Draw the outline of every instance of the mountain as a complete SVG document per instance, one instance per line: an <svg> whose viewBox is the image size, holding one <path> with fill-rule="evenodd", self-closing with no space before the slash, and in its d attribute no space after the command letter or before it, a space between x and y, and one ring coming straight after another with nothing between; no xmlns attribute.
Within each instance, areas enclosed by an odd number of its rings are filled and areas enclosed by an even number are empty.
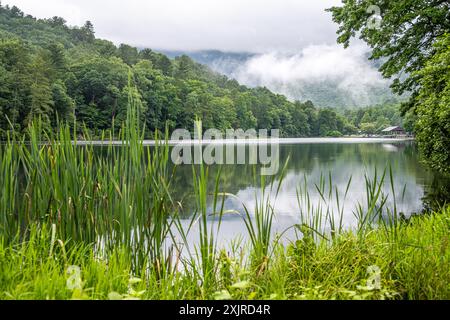
<svg viewBox="0 0 450 320"><path fill-rule="evenodd" d="M389 102L398 101L398 97L393 94L390 89L390 82L382 78L377 70L380 65L380 61L370 61L368 53L362 50L346 50L332 46L319 47L319 51L307 47L299 53L268 53L260 54L244 52L226 52L215 50L193 51L160 51L171 57L186 55L198 62L207 65L213 70L236 80L250 87L264 86L273 91L287 96L290 100L311 101L317 106L338 108L347 107L360 107L381 104ZM326 64L330 60L336 60L336 67ZM317 70L322 70L321 74L317 74ZM311 70L310 66L314 66L315 70Z"/></svg>
<svg viewBox="0 0 450 320"><path fill-rule="evenodd" d="M178 56L187 55L195 61L208 66L215 71L228 76L232 76L237 69L248 61L257 55L253 53L243 52L224 52L217 50L191 51L181 51L159 50L155 50L162 53L169 57L174 58Z"/></svg>

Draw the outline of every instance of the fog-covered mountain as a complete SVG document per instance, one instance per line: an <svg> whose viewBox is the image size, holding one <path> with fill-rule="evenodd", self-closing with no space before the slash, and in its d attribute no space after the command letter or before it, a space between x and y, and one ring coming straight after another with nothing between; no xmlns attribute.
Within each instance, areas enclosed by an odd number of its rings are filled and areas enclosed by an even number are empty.
<svg viewBox="0 0 450 320"><path fill-rule="evenodd" d="M170 57L174 57L186 54L199 63L206 64L213 70L231 77L248 86L264 86L275 92L286 95L289 99L302 101L311 100L315 105L327 107L348 107L363 106L379 104L398 99L391 92L389 87L390 82L382 77L378 71L379 62L369 61L367 48L360 46L355 46L348 49L344 49L337 45L316 45L307 47L296 53L288 53L272 52L260 54L243 52L238 53L210 50L189 52L177 51L161 51Z"/></svg>
<svg viewBox="0 0 450 320"><path fill-rule="evenodd" d="M219 72L228 76L232 76L241 66L246 64L249 60L257 56L256 54L243 52L238 53L230 52L224 52L217 50L193 51L174 51L158 50L158 51L167 55L168 57L173 58L180 56L184 54L187 55L197 62L208 66L215 71Z"/></svg>

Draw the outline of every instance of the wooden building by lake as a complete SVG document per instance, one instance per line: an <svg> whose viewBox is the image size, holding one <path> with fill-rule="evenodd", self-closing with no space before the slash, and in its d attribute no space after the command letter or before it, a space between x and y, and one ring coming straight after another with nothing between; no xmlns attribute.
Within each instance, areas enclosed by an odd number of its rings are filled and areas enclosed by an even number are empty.
<svg viewBox="0 0 450 320"><path fill-rule="evenodd" d="M404 129L402 127L398 126L391 126L381 131L383 135L390 136L399 136L406 135L406 133Z"/></svg>

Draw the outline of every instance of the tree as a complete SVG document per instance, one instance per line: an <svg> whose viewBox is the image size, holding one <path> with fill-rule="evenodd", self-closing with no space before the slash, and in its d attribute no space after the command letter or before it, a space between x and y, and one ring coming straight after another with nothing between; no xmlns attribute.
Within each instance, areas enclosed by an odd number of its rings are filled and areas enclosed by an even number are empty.
<svg viewBox="0 0 450 320"><path fill-rule="evenodd" d="M14 6L11 7L10 11L13 16L19 17L23 17L24 15L24 14L18 7L14 5Z"/></svg>
<svg viewBox="0 0 450 320"><path fill-rule="evenodd" d="M303 107L308 119L308 123L310 128L309 132L309 136L318 136L319 134L318 113L314 105L311 101L307 100L303 105Z"/></svg>
<svg viewBox="0 0 450 320"><path fill-rule="evenodd" d="M133 84L125 86L119 96L119 109L117 115L116 120L119 126L126 124L127 119L130 109L130 107L135 107L136 116L134 125L138 128L142 128L145 122L146 105L143 103L142 98L139 92L135 86ZM132 106L130 104L130 97L132 100L134 105Z"/></svg>
<svg viewBox="0 0 450 320"><path fill-rule="evenodd" d="M117 56L117 48L112 42L105 40L99 39L95 39L94 46L95 44L95 48L99 54L105 57L108 57Z"/></svg>
<svg viewBox="0 0 450 320"><path fill-rule="evenodd" d="M62 72L66 71L67 66L64 49L63 45L59 43L52 43L47 46L47 48L49 55L48 59L49 58L51 65L51 66L55 72L54 77L60 77Z"/></svg>
<svg viewBox="0 0 450 320"><path fill-rule="evenodd" d="M49 61L45 61L45 56L43 51L34 58L31 68L33 70L31 88L30 86L31 102L30 111L27 117L26 121L28 124L35 119L39 118L42 121L43 127L49 129L51 124L51 118L53 115L54 102L51 96L53 96L49 79L50 67Z"/></svg>
<svg viewBox="0 0 450 320"><path fill-rule="evenodd" d="M128 67L123 63L121 59L114 57L109 58L101 57L90 58L85 56L81 61L71 66L70 70L73 75L67 82L68 92L70 96L75 98L76 104L76 112L77 120L89 122L91 129L108 129L111 125L113 119L120 108L125 106L119 105L119 98L123 89L128 83ZM81 109L88 107L86 111Z"/></svg>
<svg viewBox="0 0 450 320"><path fill-rule="evenodd" d="M342 137L343 135L340 131L334 130L330 131L329 131L326 136L331 137Z"/></svg>
<svg viewBox="0 0 450 320"><path fill-rule="evenodd" d="M52 125L55 126L56 124L56 119L70 123L75 119L73 119L74 113L74 107L75 103L73 99L67 94L67 90L65 84L61 80L57 80L51 85L52 97L55 114L52 120Z"/></svg>
<svg viewBox="0 0 450 320"><path fill-rule="evenodd" d="M380 69L383 75L388 78L396 76L393 86L394 92L401 94L408 91L417 92L420 76L414 72L422 69L427 61L433 54L434 50L433 45L441 35L450 29L450 3L445 0L398 0L394 1L382 0L344 0L342 7L333 7L326 10L332 12L333 21L339 24L338 35L338 42L348 47L352 37L358 34L360 38L370 45L372 52L370 59L386 59ZM374 27L372 18L374 12L369 8L373 5L380 7L381 21L378 27ZM410 74L404 79L400 78L400 74Z"/></svg>
<svg viewBox="0 0 450 320"><path fill-rule="evenodd" d="M249 93L244 93L237 95L235 102L236 110L236 123L233 124L234 128L240 128L245 130L252 129L257 127L257 120L250 108L251 106L251 97Z"/></svg>
<svg viewBox="0 0 450 320"><path fill-rule="evenodd" d="M308 116L302 104L298 102L295 102L294 107L292 111L292 118L293 124L295 127L295 131L294 135L296 136L303 137L310 136L311 132L310 124L308 122Z"/></svg>
<svg viewBox="0 0 450 320"><path fill-rule="evenodd" d="M121 44L119 47L118 52L119 57L121 57L124 62L130 66L136 64L139 58L139 56L137 48L125 44Z"/></svg>
<svg viewBox="0 0 450 320"><path fill-rule="evenodd" d="M173 68L171 60L166 56L159 53L158 58L155 64L156 67L161 70L164 75L168 76L172 75Z"/></svg>
<svg viewBox="0 0 450 320"><path fill-rule="evenodd" d="M360 124L360 128L362 132L370 135L375 133L377 128L375 123L369 123L365 122Z"/></svg>
<svg viewBox="0 0 450 320"><path fill-rule="evenodd" d="M378 131L380 131L391 125L391 122L387 117L381 116L379 117L378 117L375 123L376 129Z"/></svg>
<svg viewBox="0 0 450 320"><path fill-rule="evenodd" d="M147 48L142 50L139 53L139 58L142 59L147 60L152 62L153 67L161 71L164 75L168 76L172 75L172 63L170 59L166 56L162 54L158 53L155 52L150 49Z"/></svg>
<svg viewBox="0 0 450 320"><path fill-rule="evenodd" d="M151 61L153 62L154 57L154 53L151 49L147 48L145 48L139 52L139 58L145 60Z"/></svg>
<svg viewBox="0 0 450 320"><path fill-rule="evenodd" d="M55 27L66 27L66 25L67 21L63 18L61 17L55 16L50 19L45 20L52 26Z"/></svg>
<svg viewBox="0 0 450 320"><path fill-rule="evenodd" d="M424 162L433 168L443 172L450 172L450 35L448 34L435 44L436 55L426 64L424 69L418 72L421 79L421 89L418 94L417 113L418 120L415 127L420 149L424 157Z"/></svg>
<svg viewBox="0 0 450 320"><path fill-rule="evenodd" d="M93 42L95 38L95 34L94 27L91 21L87 20L84 25L81 29L81 31L83 31L86 37L85 40L88 42Z"/></svg>
<svg viewBox="0 0 450 320"><path fill-rule="evenodd" d="M413 133L415 130L415 128L414 128L417 121L417 116L414 112L410 111L408 111L405 115L403 121L403 127L407 133Z"/></svg>
<svg viewBox="0 0 450 320"><path fill-rule="evenodd" d="M86 21L86 22L83 27L79 28L75 28L71 30L72 33L75 40L75 41L80 42L85 42L90 43L94 42L95 38L95 34L93 25L90 21Z"/></svg>
<svg viewBox="0 0 450 320"><path fill-rule="evenodd" d="M2 117L0 119L0 125L2 129L7 130L11 129L9 121L13 123L14 129L19 131L23 128L24 120L29 112L31 103L30 99L31 69L31 57L29 49L20 40L2 40L0 43L0 112Z"/></svg>
<svg viewBox="0 0 450 320"><path fill-rule="evenodd" d="M450 30L450 2L446 0L399 0L395 1L379 0L344 0L342 7L333 7L327 10L332 12L333 20L339 24L338 35L338 42L347 47L350 41L356 34L372 48L372 54L370 59L384 59L380 70L385 78L394 77L392 88L395 93L402 94L406 92L411 93L410 100L402 105L402 113L406 114L410 110L417 113L418 142L426 163L433 167L445 170L444 164L450 156L450 148L445 148L446 142L439 138L438 132L448 133L448 125L449 119L440 119L441 115L446 115L441 103L437 103L435 98L442 95L445 101L445 91L440 87L422 87L434 83L430 78L423 78L432 75L433 65L442 59L443 54L439 53L440 46L435 44ZM380 10L381 22L374 24L372 5L377 5ZM435 77L445 77L445 70L441 70ZM433 125L433 129L425 130L429 125Z"/></svg>
<svg viewBox="0 0 450 320"><path fill-rule="evenodd" d="M215 128L223 131L227 129L232 128L232 124L236 123L236 109L233 102L231 98L227 97L213 97L210 103L213 115L214 127Z"/></svg>
<svg viewBox="0 0 450 320"><path fill-rule="evenodd" d="M164 130L166 125L171 129L184 127L190 129L196 117L202 118L204 128L278 129L283 136L309 136L326 135L335 130L346 134L355 130L346 117L355 123L365 117L366 122L375 123L380 119L392 121L397 115L388 108L373 108L361 112L361 117L357 118L354 113L337 114L334 110L316 109L311 102L292 102L282 95L275 94L266 88L248 88L215 72L185 56L169 59L166 55L147 49L141 50L123 43L118 49L111 41L96 39L93 25L89 21L82 27L67 27L63 18L54 17L45 21L11 12L9 7L0 7L1 38L0 43L0 127L4 133L11 128L6 115L17 131L23 130L32 118L41 117L47 126L56 126L56 118L72 122L74 114L79 122L84 122L94 135L102 130L111 129L112 120L116 119L116 129L125 118L129 95L141 102L141 120L151 130ZM132 87L128 86L129 74L131 78Z"/></svg>
<svg viewBox="0 0 450 320"><path fill-rule="evenodd" d="M175 77L179 79L188 79L192 78L193 64L193 62L188 56L184 55L180 56L182 57L178 57L174 60L176 61L176 66Z"/></svg>
<svg viewBox="0 0 450 320"><path fill-rule="evenodd" d="M336 112L330 109L321 109L319 112L318 117L319 135L322 136L327 136L329 132L338 130L336 120Z"/></svg>
<svg viewBox="0 0 450 320"><path fill-rule="evenodd" d="M356 127L351 123L347 121L344 125L344 127L342 133L346 135L350 135L354 134L358 131Z"/></svg>

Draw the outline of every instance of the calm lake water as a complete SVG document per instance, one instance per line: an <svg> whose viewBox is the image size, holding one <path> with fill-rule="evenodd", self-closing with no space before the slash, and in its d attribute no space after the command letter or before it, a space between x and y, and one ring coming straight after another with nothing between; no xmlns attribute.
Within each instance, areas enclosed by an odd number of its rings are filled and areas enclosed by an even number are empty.
<svg viewBox="0 0 450 320"><path fill-rule="evenodd" d="M373 180L376 169L380 178L384 170L387 170L383 191L387 199L387 206L393 210L394 199L389 177L389 165L392 169L397 211L408 217L412 214L418 213L443 201L448 201L449 191L449 181L425 168L420 164L416 147L414 141L391 139L327 139L319 138L315 139L283 139L280 148L280 162L283 164L289 156L286 174L277 198L273 192L270 199L275 213L273 233L281 233L296 224L301 223L301 211L307 212L307 205L298 201L298 192L304 196L307 189L310 200L310 206L316 208L320 207L339 218L335 195L337 190L343 215L343 226L350 228L356 225L355 208L358 203L364 204L366 198L365 175ZM255 180L254 165L221 165L220 184L220 191L235 195L224 199L225 210L231 210L240 214L226 214L223 218L219 234L220 241L225 242L241 237L245 240L247 232L243 221L244 205L252 214L256 198L262 194L258 176ZM189 216L195 209L193 204L192 165L181 165L177 168L176 181L173 185L173 196L182 204L184 215ZM324 202L316 187L322 179L326 180L326 193L328 197L330 174L333 190L333 200ZM214 180L219 169L219 165L211 165L210 170L210 191L214 190ZM195 243L198 234L198 226L194 225L188 238ZM290 239L295 235L292 229L284 234L285 239ZM217 225L217 219L210 218L211 226ZM350 177L351 182L344 202L344 197ZM212 199L209 199L209 209L212 213ZM186 227L190 220L186 218ZM270 193L267 186L265 192Z"/></svg>
<svg viewBox="0 0 450 320"><path fill-rule="evenodd" d="M343 228L351 228L357 226L356 208L359 203L365 208L366 198L366 178L374 180L376 171L379 181L386 170L382 196L386 198L385 208L394 209L394 198L397 211L407 218L414 214L420 214L433 209L437 209L439 205L450 201L450 179L426 169L420 162L415 142L411 140L372 138L304 138L299 139L279 139L279 158L281 168L288 158L285 175L277 196L267 185L264 192L269 198L274 211L273 234L283 234L283 240L287 241L298 238L293 226L302 223L302 213L317 217L316 211L328 212L337 222L342 218ZM233 239L247 240L247 230L244 223L245 207L253 216L256 199L261 200L260 166L244 164L209 165L209 192L213 192L216 177L220 170L220 192L234 195L224 197L224 209L227 213L223 216L217 238L221 245L228 246ZM173 199L179 202L182 208L183 222L185 229L189 227L195 206L192 165L178 165L171 189ZM193 224L188 235L188 241L194 245L198 240L198 224ZM218 225L218 219L211 215L208 225L214 230ZM213 141L217 145L222 147L226 158L226 151L229 141ZM208 198L208 213L213 213L213 197ZM329 223L323 220L322 231L329 231ZM274 175L275 190L281 175ZM317 188L322 182L324 186L322 196ZM152 148L154 141L145 141L144 144ZM244 143L247 157L250 143ZM391 167L393 177L392 186L389 172ZM89 143L100 145L108 144L94 141ZM191 141L184 141L188 145L197 145ZM336 193L340 199L337 207ZM331 194L329 184L330 179L332 187ZM234 146L242 145L242 140ZM204 148L208 141L204 141ZM271 177L266 178L269 182Z"/></svg>

